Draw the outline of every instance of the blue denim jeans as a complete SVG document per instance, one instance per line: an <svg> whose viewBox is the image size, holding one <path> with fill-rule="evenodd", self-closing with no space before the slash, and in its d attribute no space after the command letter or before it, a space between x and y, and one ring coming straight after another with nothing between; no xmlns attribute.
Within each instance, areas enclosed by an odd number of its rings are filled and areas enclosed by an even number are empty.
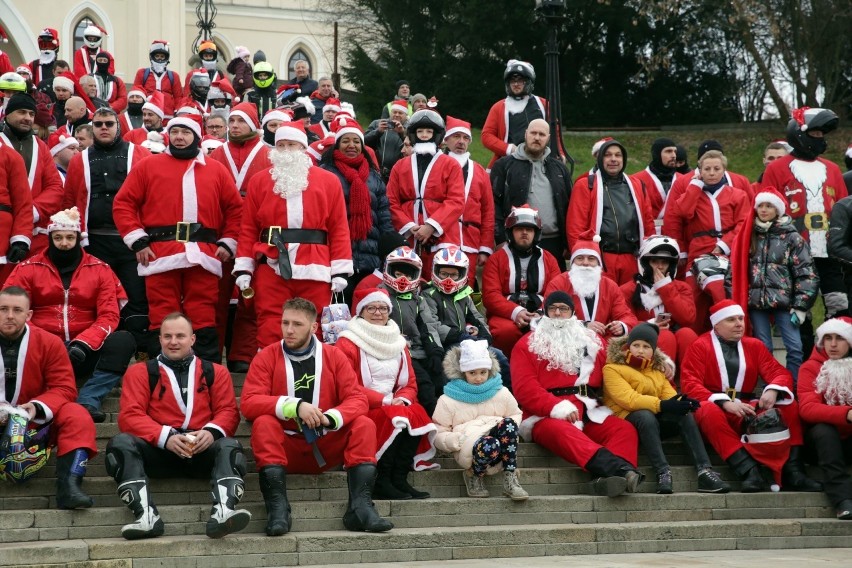
<svg viewBox="0 0 852 568"><path fill-rule="evenodd" d="M121 380L122 375L117 373L96 369L92 375L79 390L78 394L77 403L89 406L99 410L103 400Z"/></svg>
<svg viewBox="0 0 852 568"><path fill-rule="evenodd" d="M772 341L770 317L774 316L775 327L780 331L787 353L786 358L786 367L793 376L794 387L797 381L798 372L803 360L802 344L798 326L793 325L789 311L784 309L772 310L762 310L750 309L749 314L754 336L761 341L772 352Z"/></svg>

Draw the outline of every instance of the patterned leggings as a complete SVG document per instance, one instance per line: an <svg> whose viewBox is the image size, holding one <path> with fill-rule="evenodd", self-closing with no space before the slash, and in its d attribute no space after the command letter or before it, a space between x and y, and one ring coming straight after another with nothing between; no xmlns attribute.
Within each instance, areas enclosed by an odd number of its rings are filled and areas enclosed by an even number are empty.
<svg viewBox="0 0 852 568"><path fill-rule="evenodd" d="M511 418L505 418L484 436L480 437L473 446L473 463L472 467L474 475L481 477L485 475L487 468L502 462L504 471L514 471L516 467L516 457L518 438L518 426Z"/></svg>

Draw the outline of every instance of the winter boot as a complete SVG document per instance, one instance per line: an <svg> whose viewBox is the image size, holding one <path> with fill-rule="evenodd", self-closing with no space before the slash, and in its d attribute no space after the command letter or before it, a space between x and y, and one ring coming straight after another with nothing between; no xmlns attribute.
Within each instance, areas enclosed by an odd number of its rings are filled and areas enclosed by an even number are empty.
<svg viewBox="0 0 852 568"><path fill-rule="evenodd" d="M600 496L615 497L621 495L626 491L633 492L644 477L633 469L629 462L615 455L605 448L600 448L584 466L586 470L596 477L591 484L593 493Z"/></svg>
<svg viewBox="0 0 852 568"><path fill-rule="evenodd" d="M82 489L83 478L86 472L88 454L85 449L77 449L58 457L57 462L57 506L61 509L69 509L88 508L93 505L93 501Z"/></svg>
<svg viewBox="0 0 852 568"><path fill-rule="evenodd" d="M287 498L286 489L286 471L283 466L273 465L263 467L259 473L259 484L266 505L267 517L266 534L270 536L278 536L288 533L291 529L292 524L291 513L291 508Z"/></svg>
<svg viewBox="0 0 852 568"><path fill-rule="evenodd" d="M408 481L408 476L420 442L420 438L410 436L406 431L397 436L400 441L398 450L396 451L391 472L391 480L393 485L396 489L409 495L414 499L425 499L430 497L429 493L415 489Z"/></svg>
<svg viewBox="0 0 852 568"><path fill-rule="evenodd" d="M786 490L806 492L819 492L823 490L822 484L809 478L806 474L801 455L802 446L791 446L789 457L782 469L783 488Z"/></svg>
<svg viewBox="0 0 852 568"><path fill-rule="evenodd" d="M742 480L741 491L744 493L750 493L763 491L767 490L768 486L762 474L759 463L753 459L749 453L744 448L740 448L726 460L740 479Z"/></svg>
<svg viewBox="0 0 852 568"><path fill-rule="evenodd" d="M393 482L394 477L394 469L396 465L396 456L400 445L394 441L387 449L379 460L376 467L377 473L372 495L376 500L408 500L412 498L410 494L395 486Z"/></svg>
<svg viewBox="0 0 852 568"><path fill-rule="evenodd" d="M143 479L124 482L118 486L118 496L132 512L136 520L122 527L122 535L125 539L132 540L156 537L164 534L164 524L159 515L157 509L151 501L148 492L147 481Z"/></svg>
<svg viewBox="0 0 852 568"><path fill-rule="evenodd" d="M380 517L375 509L371 495L376 476L376 466L370 463L365 463L347 469L347 477L349 492L349 501L343 519L344 527L351 531L384 532L393 528L393 524L389 521Z"/></svg>
<svg viewBox="0 0 852 568"><path fill-rule="evenodd" d="M514 501L524 501L528 499L529 495L521 486L519 482L519 473L517 469L516 470L503 472L503 494Z"/></svg>
<svg viewBox="0 0 852 568"><path fill-rule="evenodd" d="M251 513L243 509L235 510L236 506L242 498L244 491L244 481L239 477L230 477L211 482L214 505L212 509L210 518L207 522L206 529L207 536L211 538L221 538L233 532L239 531L245 528L251 519Z"/></svg>

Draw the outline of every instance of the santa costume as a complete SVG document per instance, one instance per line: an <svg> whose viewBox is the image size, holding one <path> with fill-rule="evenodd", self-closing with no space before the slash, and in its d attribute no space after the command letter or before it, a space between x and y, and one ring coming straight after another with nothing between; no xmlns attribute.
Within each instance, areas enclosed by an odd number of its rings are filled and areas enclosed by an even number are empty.
<svg viewBox="0 0 852 568"><path fill-rule="evenodd" d="M10 264L7 255L12 243L19 242L28 249L31 243L33 222L33 211L32 196L26 181L26 171L24 162L20 155L12 148L0 141L0 264ZM12 267L3 273L8 274Z"/></svg>
<svg viewBox="0 0 852 568"><path fill-rule="evenodd" d="M173 117L177 106L184 97L184 93L179 74L167 68L170 49L168 42L161 40L154 40L149 49L151 56L151 66L137 70L133 83L133 87L145 91L149 96L159 91L163 96L163 110L166 117ZM167 57L166 62L157 62L152 58L155 52L165 53Z"/></svg>
<svg viewBox="0 0 852 568"><path fill-rule="evenodd" d="M103 38L109 34L101 27L90 23L84 30L82 35L84 40L83 44L79 49L74 52L73 65L73 73L78 79L86 75L93 75L97 70L95 62L97 55L103 52L102 46ZM115 66L113 61L110 61L110 65L108 71L110 75L115 75ZM93 41L89 41L89 37L98 38Z"/></svg>

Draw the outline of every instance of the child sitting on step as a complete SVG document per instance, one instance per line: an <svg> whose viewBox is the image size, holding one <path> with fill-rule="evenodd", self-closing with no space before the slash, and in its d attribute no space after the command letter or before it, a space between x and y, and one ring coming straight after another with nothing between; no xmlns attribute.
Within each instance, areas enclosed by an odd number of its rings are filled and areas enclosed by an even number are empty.
<svg viewBox="0 0 852 568"><path fill-rule="evenodd" d="M434 442L439 450L453 454L456 462L464 468L463 475L469 497L488 497L489 493L484 484L484 476L503 470L503 494L515 501L528 500L528 493L519 485L516 458L518 443L518 427L522 414L516 401L508 389L503 386L497 360L489 350L487 342L467 339L448 351L444 361L445 373L449 380L431 418L439 430Z"/></svg>
<svg viewBox="0 0 852 568"><path fill-rule="evenodd" d="M657 349L658 327L650 323L641 323L632 329L626 338L614 338L609 342L607 364L603 367L604 402L615 415L633 424L637 431L640 443L656 471L658 484L657 494L673 494L673 482L671 470L663 450L661 439L679 433L691 454L698 473L698 491L710 493L728 493L731 487L711 469L710 462L703 440L692 413L699 408L699 401L679 395L665 376L664 355Z"/></svg>

